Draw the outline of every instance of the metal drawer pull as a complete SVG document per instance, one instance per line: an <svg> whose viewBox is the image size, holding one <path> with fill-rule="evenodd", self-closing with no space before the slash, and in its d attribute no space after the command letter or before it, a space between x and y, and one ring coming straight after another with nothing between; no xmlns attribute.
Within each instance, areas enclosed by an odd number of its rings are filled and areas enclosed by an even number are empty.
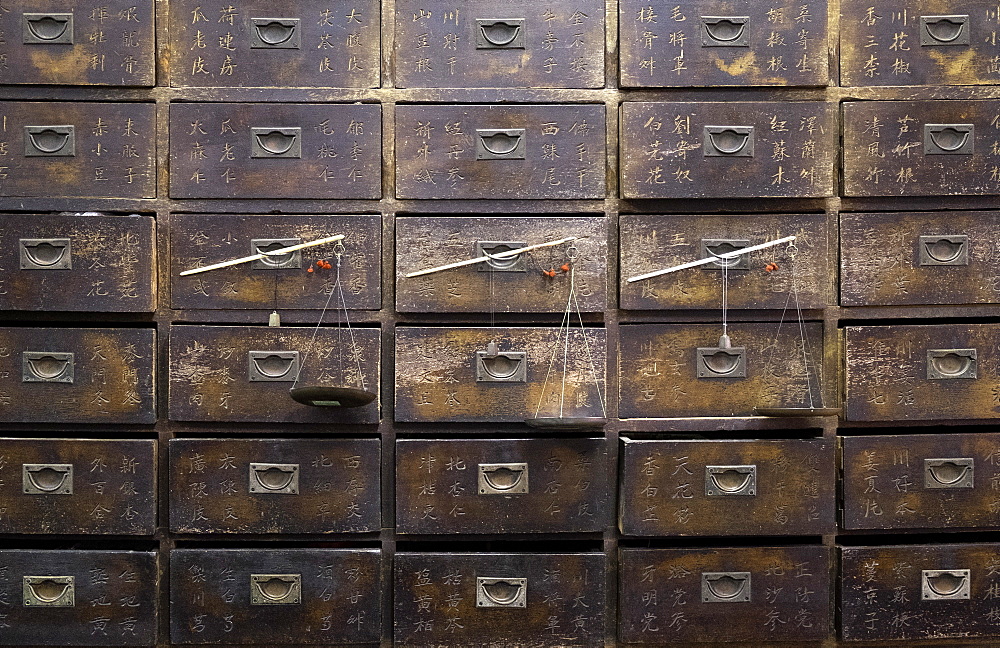
<svg viewBox="0 0 1000 648"><path fill-rule="evenodd" d="M249 351L249 381L293 382L298 374L299 360L299 351L286 351L282 352L272 351Z"/></svg>
<svg viewBox="0 0 1000 648"><path fill-rule="evenodd" d="M251 18L252 28L250 49L299 49L301 45L301 38L299 29L300 19L270 18Z"/></svg>
<svg viewBox="0 0 1000 648"><path fill-rule="evenodd" d="M754 157L754 126L704 126L703 131L704 140L703 147L704 156L709 157L717 156L738 157Z"/></svg>
<svg viewBox="0 0 1000 648"><path fill-rule="evenodd" d="M526 352L498 352L493 349L476 352L476 380L482 382L497 382L526 383L527 363Z"/></svg>
<svg viewBox="0 0 1000 648"><path fill-rule="evenodd" d="M526 607L527 578L507 578L477 577L477 607L496 608Z"/></svg>
<svg viewBox="0 0 1000 648"><path fill-rule="evenodd" d="M477 139L477 160L502 159L525 159L525 129L476 129Z"/></svg>
<svg viewBox="0 0 1000 648"><path fill-rule="evenodd" d="M503 495L518 494L525 494L529 492L528 463L498 463L496 464L478 464L478 479L479 493L488 495L497 494Z"/></svg>
<svg viewBox="0 0 1000 648"><path fill-rule="evenodd" d="M249 469L249 493L298 494L299 486L299 464L251 463Z"/></svg>
<svg viewBox="0 0 1000 648"><path fill-rule="evenodd" d="M19 239L20 268L24 270L67 270L72 268L71 242L69 238L54 238L30 239Z"/></svg>
<svg viewBox="0 0 1000 648"><path fill-rule="evenodd" d="M24 44L74 44L74 36L73 13L22 13L22 39Z"/></svg>
<svg viewBox="0 0 1000 648"><path fill-rule="evenodd" d="M22 356L22 382L43 382L74 383L75 366L74 353L62 352L43 352L23 351Z"/></svg>
<svg viewBox="0 0 1000 648"><path fill-rule="evenodd" d="M975 129L974 124L924 124L924 155L972 155L974 147L974 135Z"/></svg>
<svg viewBox="0 0 1000 648"><path fill-rule="evenodd" d="M301 574L251 574L250 580L251 584L251 605L276 605L301 604Z"/></svg>
<svg viewBox="0 0 1000 648"><path fill-rule="evenodd" d="M969 15L938 15L936 16L920 16L921 30L921 46L941 46L970 45L970 34L968 28Z"/></svg>
<svg viewBox="0 0 1000 648"><path fill-rule="evenodd" d="M919 266L967 266L969 262L969 237L965 235L954 235L936 236L927 235L919 237Z"/></svg>
<svg viewBox="0 0 1000 648"><path fill-rule="evenodd" d="M933 458L924 460L924 487L928 489L963 488L974 488L974 458Z"/></svg>
<svg viewBox="0 0 1000 648"><path fill-rule="evenodd" d="M71 125L49 125L47 126L24 126L24 157L75 157L75 127Z"/></svg>
<svg viewBox="0 0 1000 648"><path fill-rule="evenodd" d="M45 495L49 494L62 495L73 495L73 464L22 464L22 487L23 493L33 495Z"/></svg>
<svg viewBox="0 0 1000 648"><path fill-rule="evenodd" d="M721 335L718 347L704 347L696 349L697 378L746 378L745 347L732 347L728 335Z"/></svg>
<svg viewBox="0 0 1000 648"><path fill-rule="evenodd" d="M927 379L932 380L955 379L977 379L977 349L928 349L927 354Z"/></svg>
<svg viewBox="0 0 1000 648"><path fill-rule="evenodd" d="M474 256L479 257L483 256L487 257L487 262L478 264L478 272L527 272L527 257L525 253L497 258L493 256L527 247L527 242L493 241L476 241Z"/></svg>
<svg viewBox="0 0 1000 648"><path fill-rule="evenodd" d="M702 572L701 576L702 588L702 601L708 603L732 603L749 602L751 598L751 572Z"/></svg>
<svg viewBox="0 0 1000 648"><path fill-rule="evenodd" d="M524 49L524 19L476 19L476 49Z"/></svg>
<svg viewBox="0 0 1000 648"><path fill-rule="evenodd" d="M746 240L724 239L701 239L703 257L720 257L720 255L729 254L750 246L750 242ZM718 258L712 263L706 265L706 269L717 270L727 269L732 270L749 270L749 255L742 254L734 257Z"/></svg>
<svg viewBox="0 0 1000 648"><path fill-rule="evenodd" d="M251 158L269 158L298 159L302 158L301 149L301 127L251 127Z"/></svg>
<svg viewBox="0 0 1000 648"><path fill-rule="evenodd" d="M702 30L702 47L749 47L748 16L701 16Z"/></svg>
<svg viewBox="0 0 1000 648"><path fill-rule="evenodd" d="M23 576L22 583L23 605L27 607L75 607L75 576Z"/></svg>
<svg viewBox="0 0 1000 648"><path fill-rule="evenodd" d="M705 473L705 491L707 496L756 496L756 465L732 465L730 466L706 466Z"/></svg>
<svg viewBox="0 0 1000 648"><path fill-rule="evenodd" d="M922 570L922 598L926 600L947 600L970 599L970 569L962 570Z"/></svg>
<svg viewBox="0 0 1000 648"><path fill-rule="evenodd" d="M268 253L301 244L303 239L297 238L267 238L251 240L251 255L263 254L263 257L252 262L251 269L301 269L301 251L297 250L279 255L269 255Z"/></svg>

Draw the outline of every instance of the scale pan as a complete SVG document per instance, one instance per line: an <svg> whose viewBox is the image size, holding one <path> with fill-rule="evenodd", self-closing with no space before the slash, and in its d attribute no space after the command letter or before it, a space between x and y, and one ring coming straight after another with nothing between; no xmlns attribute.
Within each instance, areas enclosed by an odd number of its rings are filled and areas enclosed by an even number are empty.
<svg viewBox="0 0 1000 648"><path fill-rule="evenodd" d="M363 389L348 387L326 386L307 386L290 388L290 397L301 404L317 407L341 407L348 408L361 407L371 403L376 399L377 394Z"/></svg>
<svg viewBox="0 0 1000 648"><path fill-rule="evenodd" d="M804 407L762 407L760 408L755 408L755 412L758 416L771 417L815 417L838 416L842 413L841 408L828 408L818 407L814 408Z"/></svg>
<svg viewBox="0 0 1000 648"><path fill-rule="evenodd" d="M588 430L594 430L603 429L607 422L607 419L602 417L537 417L525 419L525 423L532 427L540 429L565 431Z"/></svg>

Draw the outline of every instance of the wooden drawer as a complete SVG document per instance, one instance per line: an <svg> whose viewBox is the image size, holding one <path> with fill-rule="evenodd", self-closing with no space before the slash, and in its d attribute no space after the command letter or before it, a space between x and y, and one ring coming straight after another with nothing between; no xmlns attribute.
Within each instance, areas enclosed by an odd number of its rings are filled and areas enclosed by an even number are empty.
<svg viewBox="0 0 1000 648"><path fill-rule="evenodd" d="M15 0L8 4L0 21L6 36L0 44L0 84L42 84L132 86L151 86L155 84L154 0L110 0L99 6L74 0Z"/></svg>
<svg viewBox="0 0 1000 648"><path fill-rule="evenodd" d="M561 312L565 310L570 278L559 269L567 262L570 244L576 246L578 256L575 266L577 301L581 311L601 311L605 308L607 291L607 220L602 217L575 218L533 216L529 217L405 217L396 219L396 307L399 312ZM533 250L508 260L497 260L420 277L406 278L406 274L447 264L459 260L483 256L484 251L491 254L563 238L576 235L579 240L563 245ZM552 278L543 273L554 269L558 274Z"/></svg>
<svg viewBox="0 0 1000 648"><path fill-rule="evenodd" d="M641 536L665 536L820 535L835 533L836 474L833 442L820 439L767 441L643 441L623 439L620 502L620 526L623 534Z"/></svg>
<svg viewBox="0 0 1000 648"><path fill-rule="evenodd" d="M76 550L6 550L0 550L0 597L5 603L0 645L91 646L155 646L157 637L158 576L155 552Z"/></svg>
<svg viewBox="0 0 1000 648"><path fill-rule="evenodd" d="M831 549L819 546L788 546L772 548L748 547L714 549L621 549L619 640L623 642L660 645L702 642L747 642L749 646L772 641L819 642L829 636L832 616Z"/></svg>
<svg viewBox="0 0 1000 648"><path fill-rule="evenodd" d="M558 1L543 8L527 0L507 0L500 6L490 0L465 0L460 9L446 0L402 0L396 5L395 64L396 87L405 88L447 87L452 88L509 87L550 88L600 88L604 86L605 5L599 0Z"/></svg>
<svg viewBox="0 0 1000 648"><path fill-rule="evenodd" d="M844 102L843 107L843 187L845 196L925 196L948 195L994 195L1000 192L1000 167L994 164L992 149L996 128L992 121L1000 108L1000 101L884 101Z"/></svg>
<svg viewBox="0 0 1000 648"><path fill-rule="evenodd" d="M399 105L396 110L396 197L403 199L597 199L606 196L605 109L603 104L541 105L519 105L503 103L498 105Z"/></svg>
<svg viewBox="0 0 1000 648"><path fill-rule="evenodd" d="M356 354L349 333L335 328L295 327L192 326L176 325L170 328L170 374L169 407L171 420L200 421L300 423L377 423L379 419L379 400L358 408L328 407L309 407L292 400L288 392L299 375L298 386L337 386L362 387L379 392L380 330L353 328Z"/></svg>
<svg viewBox="0 0 1000 648"><path fill-rule="evenodd" d="M176 533L304 534L378 532L380 528L380 441L374 439L171 439L169 443L170 479L170 529Z"/></svg>
<svg viewBox="0 0 1000 648"><path fill-rule="evenodd" d="M734 102L720 103L624 102L621 108L621 192L623 198L689 198L824 197L833 195L838 126L835 105L816 102L754 103Z"/></svg>
<svg viewBox="0 0 1000 648"><path fill-rule="evenodd" d="M619 344L620 416L624 418L664 418L694 416L751 416L757 407L819 407L824 382L822 323L806 322L803 329L810 353L808 371L802 352L799 327L794 323L739 323L728 325L732 349L719 348L720 324L659 324L622 326Z"/></svg>
<svg viewBox="0 0 1000 648"><path fill-rule="evenodd" d="M846 369L845 416L852 421L974 419L1000 418L1000 394L996 386L996 378L1000 373L997 341L1000 336L1000 326L989 324L953 324L949 325L903 325L846 327Z"/></svg>
<svg viewBox="0 0 1000 648"><path fill-rule="evenodd" d="M169 35L171 86L257 87L265 86L365 88L379 87L380 9L378 0L361 0L333 8L301 0L291 0L278 7L265 0L243 0L237 7L227 0L178 0L171 5Z"/></svg>
<svg viewBox="0 0 1000 648"><path fill-rule="evenodd" d="M0 197L49 197L56 186L61 197L152 198L156 196L155 105L148 103L22 102L0 102L0 148L8 152L0 166Z"/></svg>
<svg viewBox="0 0 1000 648"><path fill-rule="evenodd" d="M377 215L296 216L200 214L172 214L171 222L171 307L177 309L273 309L277 300L278 309L322 309L335 283L335 270L325 270L316 266L315 261L322 258L335 266L334 242L281 256L271 264L264 260L185 277L178 276L181 271L258 253L261 247L295 245L338 234L346 234L341 271L344 299L349 309L379 310L381 303L381 217ZM339 296L334 294L331 306L339 307Z"/></svg>
<svg viewBox="0 0 1000 648"><path fill-rule="evenodd" d="M714 264L629 284L627 278L709 257L713 255L794 235L797 251L793 254L786 244L750 253L728 263L729 308L780 309L785 307L794 279L800 305L804 308L820 308L832 302L836 278L825 215L654 216L623 214L620 218L620 243L621 267L619 284L622 308L634 310L683 309L716 309L721 301L725 265ZM773 261L779 265L778 270L769 272L766 268Z"/></svg>
<svg viewBox="0 0 1000 648"><path fill-rule="evenodd" d="M337 644L377 643L381 634L380 605L381 596L380 553L377 549L176 549L170 553L170 638L173 643L186 644L220 643L261 645L294 644Z"/></svg>
<svg viewBox="0 0 1000 648"><path fill-rule="evenodd" d="M558 416L562 392L562 358L557 360L547 382L546 378L555 345L568 338L557 328L437 328L400 326L396 330L395 420L402 422L440 421L519 422L533 416ZM598 328L570 330L568 346L574 352L569 354L564 409L565 417L602 417L601 397L605 395L606 331ZM497 342L498 356L490 357L488 344ZM593 381L596 374L601 389Z"/></svg>
<svg viewBox="0 0 1000 648"><path fill-rule="evenodd" d="M117 329L103 328L0 328L0 422L24 422L146 424L156 422L154 388L154 350L155 330L139 328Z"/></svg>
<svg viewBox="0 0 1000 648"><path fill-rule="evenodd" d="M156 289L154 274L156 260L154 219L148 216L62 215L0 215L0 268L9 270L4 279L0 279L0 310L45 311L145 312L155 311Z"/></svg>
<svg viewBox="0 0 1000 648"><path fill-rule="evenodd" d="M721 86L825 86L829 83L826 3L815 0L800 2L788 1L765 5L751 0L724 1L716 0L683 0L668 6L651 4L646 0L619 0L621 85L626 87Z"/></svg>
<svg viewBox="0 0 1000 648"><path fill-rule="evenodd" d="M605 560L604 554L397 553L395 557L394 641L396 645L426 647L484 645L550 647L604 646Z"/></svg>
<svg viewBox="0 0 1000 648"><path fill-rule="evenodd" d="M381 106L374 104L297 104L175 103L170 106L170 194L172 198L300 198L326 199L378 199L381 195Z"/></svg>
<svg viewBox="0 0 1000 648"><path fill-rule="evenodd" d="M517 533L602 532L611 523L606 445L603 439L432 440L406 439L396 442L396 525L398 533L435 534L452 533L494 534Z"/></svg>

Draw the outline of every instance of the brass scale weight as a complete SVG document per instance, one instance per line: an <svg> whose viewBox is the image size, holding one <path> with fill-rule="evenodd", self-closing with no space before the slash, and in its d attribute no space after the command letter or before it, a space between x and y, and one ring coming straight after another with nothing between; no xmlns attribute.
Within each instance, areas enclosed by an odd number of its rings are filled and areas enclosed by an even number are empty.
<svg viewBox="0 0 1000 648"><path fill-rule="evenodd" d="M289 392L292 399L302 404L317 407L362 407L374 401L378 394L367 389L360 365L360 356L350 323L342 285L341 266L345 248L342 242L346 237L340 234L273 250L261 250L259 253L181 272L179 276L188 276L260 260L268 261L272 258L290 254L300 250L335 242L334 253L336 260L336 279L328 294L322 311L313 332L307 352L313 349L316 337L336 292L338 296L338 336L342 333L339 315L343 315L350 338L351 352L356 361L360 387L344 385L317 385L297 386L309 355L306 355L300 364ZM269 326L280 326L280 319L276 307L269 319ZM344 347L342 340L338 345L342 380L344 375L343 363ZM275 274L275 299L277 303L277 274Z"/></svg>

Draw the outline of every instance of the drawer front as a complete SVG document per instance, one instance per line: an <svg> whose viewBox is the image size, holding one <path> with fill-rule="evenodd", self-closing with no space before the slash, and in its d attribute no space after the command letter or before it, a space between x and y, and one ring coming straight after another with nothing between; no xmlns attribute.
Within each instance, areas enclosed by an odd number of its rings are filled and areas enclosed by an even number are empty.
<svg viewBox="0 0 1000 648"><path fill-rule="evenodd" d="M185 277L178 276L181 271L259 253L259 251L304 243L339 234L345 234L341 271L344 301L349 309L379 310L381 303L381 218L376 215L339 216L295 216L198 214L194 215L172 214L171 219L171 307L177 309L271 309L275 307L293 309L322 309L336 281L335 269L327 270L314 264L318 259L336 265L335 243L325 244L278 257L274 262L254 262ZM339 307L339 294L335 293L330 305Z"/></svg>
<svg viewBox="0 0 1000 648"><path fill-rule="evenodd" d="M0 421L10 423L34 422L79 423L151 424L156 421L154 389L154 349L155 331L148 329L1 328L0 333Z"/></svg>
<svg viewBox="0 0 1000 648"><path fill-rule="evenodd" d="M593 104L559 105L500 105L399 105L396 111L396 197L403 199L473 199L477 198L532 199L571 199L604 198L606 194L605 106Z"/></svg>
<svg viewBox="0 0 1000 648"><path fill-rule="evenodd" d="M441 328L397 327L396 335L395 420L401 422L444 421L497 422L520 422L528 417L559 417L561 403L565 417L604 417L601 400L605 396L606 333L603 328L571 329L568 336L557 328ZM573 350L566 354L565 396L563 392L563 362L561 356L550 364L556 344ZM498 355L491 357L489 345L496 342Z"/></svg>
<svg viewBox="0 0 1000 648"><path fill-rule="evenodd" d="M153 86L155 82L154 1L150 0L109 0L99 7L76 0L17 0L6 8L0 22L6 37L0 45L0 84L47 84L133 86Z"/></svg>
<svg viewBox="0 0 1000 648"><path fill-rule="evenodd" d="M623 198L689 198L824 197L834 195L833 175L838 145L838 126L835 106L818 102L692 103L626 102L621 107L621 189Z"/></svg>
<svg viewBox="0 0 1000 648"><path fill-rule="evenodd" d="M269 439L173 439L169 441L170 481L170 529L176 533L302 534L377 532L380 528L380 445L377 439L305 439L291 440Z"/></svg>
<svg viewBox="0 0 1000 648"><path fill-rule="evenodd" d="M443 645L463 646L488 644L500 648L512 648L516 646L555 647L603 646L606 560L603 554L474 554L396 553L394 569L394 640L397 645L431 648Z"/></svg>
<svg viewBox="0 0 1000 648"><path fill-rule="evenodd" d="M151 312L155 310L156 288L154 273L156 262L154 218L146 216L95 216L38 215L0 215L0 268L7 270L4 279L0 279L0 310L122 312Z"/></svg>
<svg viewBox="0 0 1000 648"><path fill-rule="evenodd" d="M299 198L325 199L378 199L381 195L381 106L372 104L278 104L193 103L170 105L170 194L172 198Z"/></svg>
<svg viewBox="0 0 1000 648"><path fill-rule="evenodd" d="M948 434L848 437L842 438L844 514L844 527L850 529L907 529L994 528L999 526L1000 499L993 495L1000 484L1000 476L995 468L1000 462L1000 456L995 452L1000 445L1000 434Z"/></svg>
<svg viewBox="0 0 1000 648"><path fill-rule="evenodd" d="M863 0L845 0L841 8L840 36L841 86L961 85L996 84L1000 78L1000 68L995 57L1000 53L1000 44L991 36L1000 21L1000 13L994 3L981 0L950 0L931 2L916 0L893 0L874 8Z"/></svg>
<svg viewBox="0 0 1000 648"><path fill-rule="evenodd" d="M620 284L621 308L633 310L689 309L716 309L720 304L724 277L728 274L729 286L729 308L780 309L784 307L794 287L802 308L820 308L831 302L835 278L825 215L669 216L652 216L623 214L620 218L620 247L621 261ZM728 273L724 273L727 261L627 284L628 278L793 235L795 250L784 244L744 255L728 262ZM771 263L778 264L778 269L767 270Z"/></svg>
<svg viewBox="0 0 1000 648"><path fill-rule="evenodd" d="M0 597L6 604L0 645L91 646L154 646L157 638L158 576L155 552L110 551L32 550L0 550Z"/></svg>
<svg viewBox="0 0 1000 648"><path fill-rule="evenodd" d="M569 218L561 217L498 218L432 217L405 217L396 219L396 304L399 312L562 312L565 308L569 286L569 276L561 267L570 260L570 246L575 246L574 277L580 311L601 311L605 308L607 291L607 220L602 217ZM578 240L563 245L533 250L509 259L501 259L418 277L406 278L409 273L450 263L560 239L576 235Z"/></svg>
<svg viewBox="0 0 1000 648"><path fill-rule="evenodd" d="M606 445L603 439L519 439L515 440L401 440L396 442L396 532L422 534L465 533L493 534L516 533L600 532L609 527L611 503L608 498L608 469Z"/></svg>
<svg viewBox="0 0 1000 648"><path fill-rule="evenodd" d="M845 415L849 421L899 420L990 419L1000 418L1000 392L997 378L1000 374L1000 358L997 354L998 325L956 325L847 327L846 332L846 368Z"/></svg>
<svg viewBox="0 0 1000 648"><path fill-rule="evenodd" d="M948 195L994 195L1000 193L1000 170L993 162L993 144L998 132L994 117L1000 108L1000 101L877 101L844 103L843 152L843 183L845 196L925 196Z"/></svg>
<svg viewBox="0 0 1000 648"><path fill-rule="evenodd" d="M835 495L836 474L833 442L819 439L770 441L639 441L624 439L620 501L620 526L623 534L641 536L822 535L836 532Z"/></svg>
<svg viewBox="0 0 1000 648"><path fill-rule="evenodd" d="M186 326L171 326L169 407L171 420L198 421L300 423L377 423L379 419L379 399L362 407L312 407L293 401L288 392L292 386L347 387L378 391L380 366L380 330L352 328L352 336L342 329L330 328L260 327Z"/></svg>
<svg viewBox="0 0 1000 648"><path fill-rule="evenodd" d="M380 605L380 551L372 549L177 549L170 553L170 638L173 643L186 644L224 643L262 645L291 644L338 644L377 643L381 634Z"/></svg>
<svg viewBox="0 0 1000 648"><path fill-rule="evenodd" d="M715 641L722 642L819 641L829 636L832 616L831 550L820 546L791 546L771 548L747 547L720 549L621 549L619 640L624 643L663 644Z"/></svg>
<svg viewBox="0 0 1000 648"><path fill-rule="evenodd" d="M819 407L823 405L821 386L825 385L822 325L817 322L806 322L803 329L809 354L808 368L803 354L799 328L795 323L741 323L729 323L728 329L733 349L719 348L720 324L646 325L622 326L620 344L620 415L624 418L663 418L693 416L751 416L757 407Z"/></svg>
<svg viewBox="0 0 1000 648"><path fill-rule="evenodd" d="M826 3L815 0L800 2L787 1L766 5L750 0L683 0L668 6L651 4L646 0L620 0L619 11L621 38L621 85L627 87L724 86L825 86L829 83Z"/></svg>
<svg viewBox="0 0 1000 648"><path fill-rule="evenodd" d="M882 640L993 637L999 635L994 621L996 592L1000 589L1000 578L996 566L998 544L940 544L931 546L841 547L841 635L844 640Z"/></svg>
<svg viewBox="0 0 1000 648"><path fill-rule="evenodd" d="M46 197L51 195L53 187L58 187L59 195L66 197L152 198L156 196L155 105L150 103L10 102L1 102L0 107L0 148L10 151L0 168L0 197Z"/></svg>
<svg viewBox="0 0 1000 648"><path fill-rule="evenodd" d="M950 212L841 214L841 303L846 306L889 305L912 305L994 303L1000 302L1000 251L994 242L994 234L1000 226L1000 217L991 212Z"/></svg>
<svg viewBox="0 0 1000 648"><path fill-rule="evenodd" d="M264 0L246 0L235 6L229 1L179 0L171 5L170 40L172 86L244 87L274 86L364 88L379 87L380 11L378 0L359 0L334 8L298 0L281 3L280 8Z"/></svg>
<svg viewBox="0 0 1000 648"><path fill-rule="evenodd" d="M506 0L500 7L490 0L468 0L458 9L446 0L402 0L396 5L395 71L397 88L471 88L490 87L575 88L600 88L604 86L605 4L600 0L559 1L543 7L528 0Z"/></svg>

